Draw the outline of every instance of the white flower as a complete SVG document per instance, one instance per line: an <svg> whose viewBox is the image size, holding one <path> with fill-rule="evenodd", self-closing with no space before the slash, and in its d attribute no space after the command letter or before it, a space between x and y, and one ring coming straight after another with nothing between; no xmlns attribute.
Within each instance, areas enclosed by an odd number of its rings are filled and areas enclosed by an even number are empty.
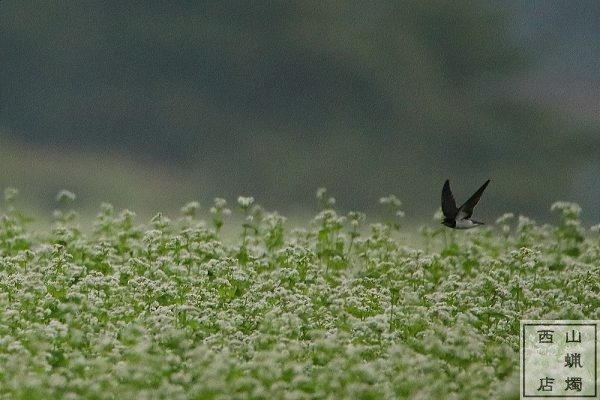
<svg viewBox="0 0 600 400"><path fill-rule="evenodd" d="M61 203L65 203L72 202L76 199L76 195L74 193L67 190L60 190L56 197L56 201Z"/></svg>
<svg viewBox="0 0 600 400"><path fill-rule="evenodd" d="M245 197L241 196L239 197L238 197L237 201L240 207L245 209L249 207L253 204L254 200L254 198L252 197Z"/></svg>

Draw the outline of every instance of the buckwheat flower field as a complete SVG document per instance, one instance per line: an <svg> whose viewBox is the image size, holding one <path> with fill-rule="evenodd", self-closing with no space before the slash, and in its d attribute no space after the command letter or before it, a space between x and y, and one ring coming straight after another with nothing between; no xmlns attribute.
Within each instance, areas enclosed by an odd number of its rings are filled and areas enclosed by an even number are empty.
<svg viewBox="0 0 600 400"><path fill-rule="evenodd" d="M84 227L70 204L74 197L70 192L59 193L60 209L54 213L51 229L34 228L14 205L15 190L7 190L0 226L0 399L491 399L517 399L519 395L519 323L521 319L600 319L600 225L586 229L580 225L578 205L562 202L552 205L557 225L540 225L525 217L508 214L481 228L459 232L446 229L434 220L420 231L410 245L403 240L400 203L393 195L380 201L390 216L376 222L355 211L344 216L335 211L335 201L319 191L322 209L303 229L291 229L283 216L263 210L249 197L242 197L233 205L219 198L207 210L194 201L181 208L181 216L157 215L149 221L138 222L133 212L102 205L92 227ZM224 234L222 227L241 219L234 236Z"/></svg>

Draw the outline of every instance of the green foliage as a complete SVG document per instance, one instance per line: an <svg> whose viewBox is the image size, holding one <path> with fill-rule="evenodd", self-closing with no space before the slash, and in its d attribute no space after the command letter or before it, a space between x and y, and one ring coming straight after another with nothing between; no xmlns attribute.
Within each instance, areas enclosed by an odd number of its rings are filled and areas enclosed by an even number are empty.
<svg viewBox="0 0 600 400"><path fill-rule="evenodd" d="M462 232L425 228L420 230L426 250L406 245L394 221L365 225L366 215L356 212L341 217L334 208L335 202L318 191L324 206L307 229L286 230L286 218L263 209L247 196L237 200L243 219L237 240L224 240L221 228L228 210L224 199L217 199L207 216L200 215L198 202L187 203L176 220L159 213L146 224L136 223L132 211L116 212L112 206L103 203L92 230L80 229L77 213L63 209L57 212L49 232L30 228L14 207L15 191L6 191L6 213L0 217L0 398L23 399L67 398L71 399L154 398L191 399L258 398L400 398L423 399L460 398L518 398L519 319L600 319L600 226L587 230L579 224L579 206L558 202L551 208L561 214L559 226L539 225L523 216L503 215L495 225ZM401 202L391 196L381 203L389 205L396 219Z"/></svg>

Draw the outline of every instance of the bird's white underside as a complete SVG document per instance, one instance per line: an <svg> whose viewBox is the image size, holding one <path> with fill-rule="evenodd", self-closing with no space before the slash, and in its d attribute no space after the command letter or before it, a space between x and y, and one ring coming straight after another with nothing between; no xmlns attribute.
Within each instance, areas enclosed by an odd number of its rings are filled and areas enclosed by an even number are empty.
<svg viewBox="0 0 600 400"><path fill-rule="evenodd" d="M468 229L473 228L477 226L479 226L479 224L473 223L473 221L469 219L457 219L455 228L458 229Z"/></svg>

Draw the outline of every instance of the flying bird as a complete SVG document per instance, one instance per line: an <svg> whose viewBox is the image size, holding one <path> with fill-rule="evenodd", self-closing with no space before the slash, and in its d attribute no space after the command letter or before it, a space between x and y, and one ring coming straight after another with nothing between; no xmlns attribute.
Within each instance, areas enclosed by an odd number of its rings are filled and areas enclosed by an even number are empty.
<svg viewBox="0 0 600 400"><path fill-rule="evenodd" d="M485 224L482 222L476 221L471 219L474 207L476 206L480 199L482 194L491 180L488 180L462 205L457 209L455 200L450 188L449 180L446 180L443 186L441 200L444 219L441 223L453 229L469 229Z"/></svg>

